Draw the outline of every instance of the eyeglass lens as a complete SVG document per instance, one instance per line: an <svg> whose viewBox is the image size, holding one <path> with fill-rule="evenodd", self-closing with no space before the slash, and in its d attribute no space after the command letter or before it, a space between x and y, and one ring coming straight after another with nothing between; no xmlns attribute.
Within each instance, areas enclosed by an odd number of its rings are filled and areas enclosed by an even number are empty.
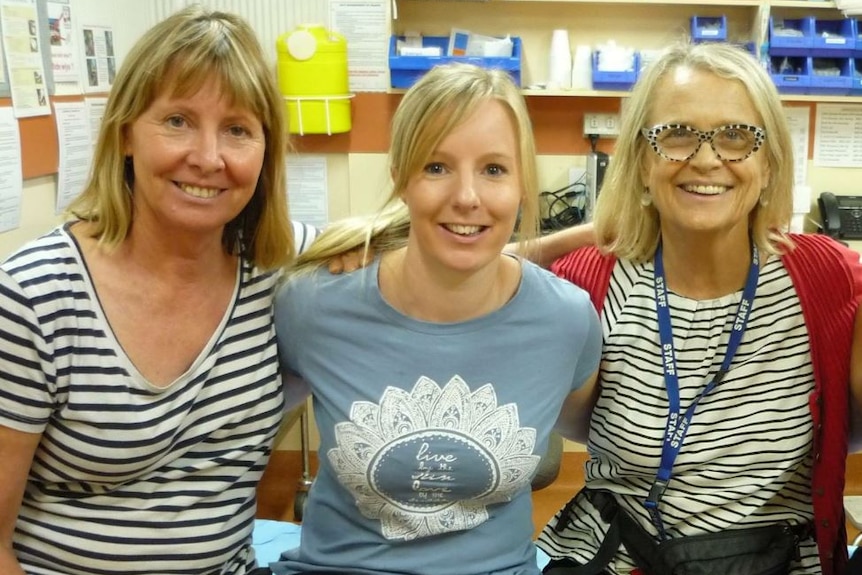
<svg viewBox="0 0 862 575"><path fill-rule="evenodd" d="M704 134L685 127L675 127L671 126L663 129L655 134L655 143L664 155L674 160L684 160L694 155L703 141L707 140L708 133ZM714 150L722 160L739 160L750 154L756 144L756 136L754 132L732 126L721 129L713 134L710 142Z"/></svg>

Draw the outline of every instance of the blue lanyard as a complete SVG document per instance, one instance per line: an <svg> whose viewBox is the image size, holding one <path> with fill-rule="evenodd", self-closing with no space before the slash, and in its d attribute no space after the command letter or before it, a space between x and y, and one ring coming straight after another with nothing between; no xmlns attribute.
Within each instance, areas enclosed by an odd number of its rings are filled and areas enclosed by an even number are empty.
<svg viewBox="0 0 862 575"><path fill-rule="evenodd" d="M733 358L744 334L755 294L759 275L759 255L756 246L752 244L752 253L751 264L741 299L738 306L724 359L719 370L687 409L683 413L681 406L679 384L673 341L671 320L662 255L662 247L660 243L655 254L654 284L664 376L669 402L669 410L664 437L660 466L656 478L644 503L662 539L667 539L666 534L659 510L659 504L671 478L673 465L680 451L690 424L699 401L718 385L729 370Z"/></svg>

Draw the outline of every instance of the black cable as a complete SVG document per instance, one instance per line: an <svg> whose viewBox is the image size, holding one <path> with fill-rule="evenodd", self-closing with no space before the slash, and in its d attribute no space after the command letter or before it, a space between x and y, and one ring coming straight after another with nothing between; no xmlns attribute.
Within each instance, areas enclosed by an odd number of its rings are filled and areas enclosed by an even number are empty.
<svg viewBox="0 0 862 575"><path fill-rule="evenodd" d="M585 218L586 196L586 184L579 180L557 190L542 192L540 195L546 202L548 216L541 219L541 232L547 233L576 225L582 223Z"/></svg>

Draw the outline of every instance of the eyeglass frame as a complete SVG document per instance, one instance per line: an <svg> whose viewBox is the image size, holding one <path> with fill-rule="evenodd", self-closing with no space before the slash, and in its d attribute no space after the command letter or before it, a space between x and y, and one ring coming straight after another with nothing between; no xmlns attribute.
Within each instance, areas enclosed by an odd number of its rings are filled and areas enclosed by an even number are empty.
<svg viewBox="0 0 862 575"><path fill-rule="evenodd" d="M715 154L721 161L733 163L741 162L747 159L761 148L766 138L766 129L757 126L746 124L727 124L708 131L703 131L684 124L660 124L647 128L642 128L641 133L649 143L655 153L666 160L674 162L687 162L696 155L704 142L709 142L710 146ZM752 148L743 158L733 159L724 159L716 149L714 143L714 137L719 133L728 129L743 130L754 134L755 140ZM662 151L657 141L658 133L668 129L684 129L698 136L698 143L690 155L681 159L671 158Z"/></svg>

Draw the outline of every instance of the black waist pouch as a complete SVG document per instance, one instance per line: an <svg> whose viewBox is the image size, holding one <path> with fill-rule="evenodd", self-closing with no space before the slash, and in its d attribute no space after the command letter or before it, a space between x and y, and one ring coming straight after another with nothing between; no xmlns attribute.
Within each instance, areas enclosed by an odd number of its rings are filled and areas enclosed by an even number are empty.
<svg viewBox="0 0 862 575"><path fill-rule="evenodd" d="M775 524L762 527L750 528L671 539L654 545L654 567L650 570L644 565L644 570L650 575L788 575L792 561L797 557L799 540L792 527L786 524ZM633 553L627 544L626 549Z"/></svg>
<svg viewBox="0 0 862 575"><path fill-rule="evenodd" d="M605 491L587 490L587 497L601 513L603 520L611 525L595 557L585 565L577 565L567 559L551 561L543 572L548 575L595 575L603 573L622 543L638 567L648 575L788 575L792 561L799 558L798 549L799 543L810 535L810 525L793 525L784 523L684 537L658 542L618 505L612 494ZM565 525L568 521L567 513L572 511L568 505L557 525Z"/></svg>

